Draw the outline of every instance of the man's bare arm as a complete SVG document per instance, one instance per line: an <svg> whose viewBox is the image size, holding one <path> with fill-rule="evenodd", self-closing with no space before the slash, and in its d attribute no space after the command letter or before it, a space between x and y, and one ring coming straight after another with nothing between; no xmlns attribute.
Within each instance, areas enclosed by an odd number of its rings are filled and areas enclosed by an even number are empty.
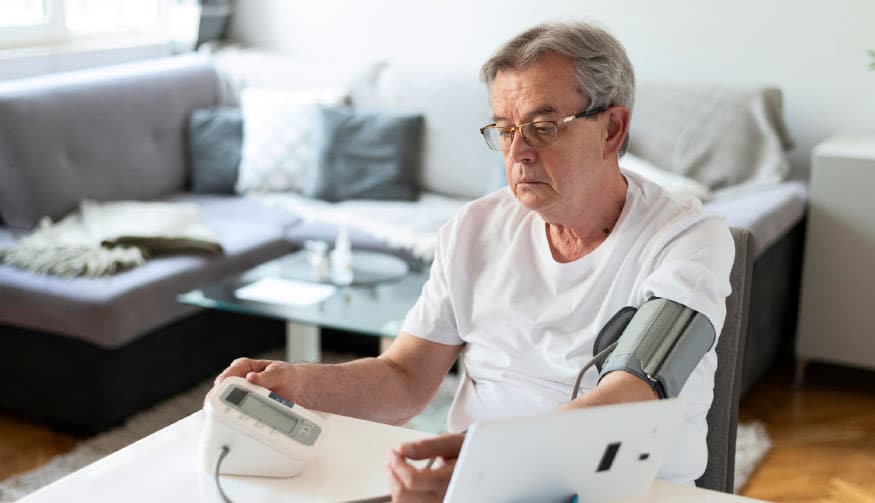
<svg viewBox="0 0 875 503"><path fill-rule="evenodd" d="M216 379L216 384L226 377L234 375L243 377L307 408L392 424L402 424L420 412L435 394L448 370L456 359L462 347L431 342L402 332L385 353L376 358L365 358L340 364L290 364L286 362L243 358L236 360Z"/></svg>
<svg viewBox="0 0 875 503"><path fill-rule="evenodd" d="M633 374L622 371L614 371L603 377L596 388L560 406L558 410L570 410L583 407L659 399L658 395L649 385Z"/></svg>

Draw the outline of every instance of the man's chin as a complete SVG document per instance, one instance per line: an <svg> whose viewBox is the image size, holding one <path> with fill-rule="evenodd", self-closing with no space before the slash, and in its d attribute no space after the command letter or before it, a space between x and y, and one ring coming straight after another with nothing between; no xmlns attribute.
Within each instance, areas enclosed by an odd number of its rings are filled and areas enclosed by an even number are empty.
<svg viewBox="0 0 875 503"><path fill-rule="evenodd" d="M513 192L518 202L524 207L530 210L537 210L544 205L544 201L543 200L530 192L526 191L518 191Z"/></svg>

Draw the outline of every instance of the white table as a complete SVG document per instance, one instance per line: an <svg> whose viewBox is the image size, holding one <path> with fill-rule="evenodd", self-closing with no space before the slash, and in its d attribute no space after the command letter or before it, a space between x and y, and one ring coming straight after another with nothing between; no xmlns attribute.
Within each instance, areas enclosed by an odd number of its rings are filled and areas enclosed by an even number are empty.
<svg viewBox="0 0 875 503"><path fill-rule="evenodd" d="M211 475L201 471L196 455L203 417L200 411L19 500L26 503L67 501L110 502L200 501L221 502ZM323 456L299 477L288 479L222 476L222 488L234 502L302 501L310 502L321 501L335 502L387 494L388 486L385 471L388 450L399 443L429 436L429 434L340 416L331 415L328 419L328 434L325 438ZM755 500L658 481L643 498L626 499L622 502L725 503Z"/></svg>

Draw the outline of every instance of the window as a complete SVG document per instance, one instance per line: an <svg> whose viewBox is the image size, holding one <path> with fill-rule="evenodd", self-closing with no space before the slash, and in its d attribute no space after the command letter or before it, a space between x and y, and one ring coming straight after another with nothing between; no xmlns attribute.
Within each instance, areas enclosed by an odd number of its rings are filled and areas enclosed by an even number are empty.
<svg viewBox="0 0 875 503"><path fill-rule="evenodd" d="M112 33L142 32L157 28L159 24L161 11L159 0L65 0L66 27L72 35L96 35Z"/></svg>
<svg viewBox="0 0 875 503"><path fill-rule="evenodd" d="M163 36L165 32L165 20L171 0L1 0L0 5L0 48L59 44L110 36L137 35L150 35Z"/></svg>
<svg viewBox="0 0 875 503"><path fill-rule="evenodd" d="M46 9L43 0L6 0L4 4L0 9L0 27L16 27L36 25L42 23L46 15Z"/></svg>

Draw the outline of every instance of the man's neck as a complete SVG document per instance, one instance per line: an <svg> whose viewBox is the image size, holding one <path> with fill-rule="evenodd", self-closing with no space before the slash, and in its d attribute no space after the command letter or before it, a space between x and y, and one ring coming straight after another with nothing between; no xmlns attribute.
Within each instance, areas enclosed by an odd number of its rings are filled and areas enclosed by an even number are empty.
<svg viewBox="0 0 875 503"><path fill-rule="evenodd" d="M604 197L590 205L591 210L584 212L585 218L574 218L567 222L558 221L546 223L546 235L553 257L557 262L564 263L571 262L589 254L605 241L616 226L625 204L627 182L618 169L617 177L608 184L609 188L601 193Z"/></svg>

